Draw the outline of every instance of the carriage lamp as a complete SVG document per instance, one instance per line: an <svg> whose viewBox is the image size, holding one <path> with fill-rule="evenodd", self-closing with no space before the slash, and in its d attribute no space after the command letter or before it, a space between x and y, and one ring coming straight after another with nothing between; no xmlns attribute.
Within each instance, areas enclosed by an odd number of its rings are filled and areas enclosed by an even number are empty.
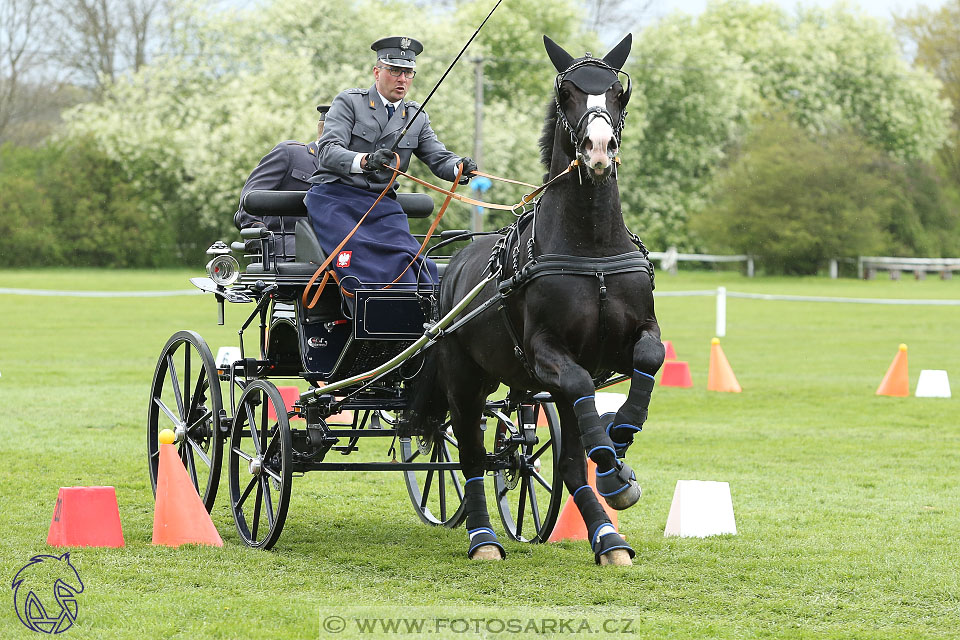
<svg viewBox="0 0 960 640"><path fill-rule="evenodd" d="M209 255L215 256L207 263L206 268L208 275L214 283L220 286L227 286L232 284L238 279L240 269L238 261L230 254L231 250L226 244L221 241L217 241L205 252Z"/></svg>

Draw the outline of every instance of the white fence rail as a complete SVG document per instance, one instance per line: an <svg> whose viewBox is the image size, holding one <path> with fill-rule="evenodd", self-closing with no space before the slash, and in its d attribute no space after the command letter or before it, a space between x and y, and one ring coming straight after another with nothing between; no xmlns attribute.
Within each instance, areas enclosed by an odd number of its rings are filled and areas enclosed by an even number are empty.
<svg viewBox="0 0 960 640"><path fill-rule="evenodd" d="M718 263L745 262L748 277L754 277L754 261L752 256L744 255L722 255L681 253L677 251L676 247L671 247L665 252L649 251L649 259L654 260L659 260L661 270L675 274L679 262L684 261Z"/></svg>
<svg viewBox="0 0 960 640"><path fill-rule="evenodd" d="M927 272L939 272L941 279L951 279L953 271L960 271L960 258L916 258L869 256L861 256L858 260L858 278L863 279L874 279L878 270L885 270L889 272L890 278L895 280L899 279L902 271L912 271L916 279L924 279Z"/></svg>
<svg viewBox="0 0 960 640"><path fill-rule="evenodd" d="M716 296L716 315L715 336L720 337L726 336L726 321L727 297L735 298L774 301L783 301L817 303L840 303L892 305L945 306L960 306L960 300L942 299L895 299L807 296L770 294L763 294L729 291L724 287L719 287L715 290L698 290L665 292L655 291L655 297L695 297Z"/></svg>

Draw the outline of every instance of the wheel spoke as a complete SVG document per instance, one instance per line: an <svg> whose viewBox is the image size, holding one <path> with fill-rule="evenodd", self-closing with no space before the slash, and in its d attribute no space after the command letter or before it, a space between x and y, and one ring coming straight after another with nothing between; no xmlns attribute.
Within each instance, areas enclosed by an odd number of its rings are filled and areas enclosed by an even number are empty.
<svg viewBox="0 0 960 640"><path fill-rule="evenodd" d="M198 375L196 384L194 388L193 394L189 403L188 402L189 408L187 415L189 418L197 410L200 398L205 390L209 389L205 370L202 367Z"/></svg>
<svg viewBox="0 0 960 640"><path fill-rule="evenodd" d="M258 450L261 456L265 455L265 450L267 446L267 440L270 430L270 426L268 410L270 399L264 392L260 408L261 416L259 432L260 441Z"/></svg>
<svg viewBox="0 0 960 640"><path fill-rule="evenodd" d="M458 476L454 471L449 472L449 473L456 492L461 502L462 502L464 495L463 489ZM446 442L442 441L439 445L441 449L441 453L444 462L452 462L452 457Z"/></svg>
<svg viewBox="0 0 960 640"><path fill-rule="evenodd" d="M535 478L539 484L541 484L548 492L552 493L553 490L551 485L535 470L531 470L531 477Z"/></svg>
<svg viewBox="0 0 960 640"><path fill-rule="evenodd" d="M412 448L410 457L407 459L403 461L406 462L411 462L415 460L416 458L420 456L420 452L418 448Z"/></svg>
<svg viewBox="0 0 960 640"><path fill-rule="evenodd" d="M282 479L281 475L269 467L265 465L262 467L262 471L278 482L282 484Z"/></svg>
<svg viewBox="0 0 960 640"><path fill-rule="evenodd" d="M182 443L180 451L182 460L189 473L191 479L195 487L197 487L199 492L199 482L194 458L192 454L192 449L187 442Z"/></svg>
<svg viewBox="0 0 960 640"><path fill-rule="evenodd" d="M258 482L258 478L255 476L251 478L251 479L247 486L241 495L235 506L238 509L240 509L246 500L250 493L252 489L256 486Z"/></svg>
<svg viewBox="0 0 960 640"><path fill-rule="evenodd" d="M274 526L274 515L272 499L269 483L269 479L261 474L260 479L262 487L264 506L266 514L268 527L271 528Z"/></svg>
<svg viewBox="0 0 960 640"><path fill-rule="evenodd" d="M188 436L187 437L187 442L191 445L192 451L196 453L206 465L208 467L213 466L210 459L197 442Z"/></svg>
<svg viewBox="0 0 960 640"><path fill-rule="evenodd" d="M521 535L524 518L526 492L521 489L519 493L518 507L515 520L516 522L516 535L519 539Z"/></svg>
<svg viewBox="0 0 960 640"><path fill-rule="evenodd" d="M184 408L183 402L180 389L179 380L177 375L176 366L174 362L172 353L168 353L166 358L167 362L167 368L170 378L171 384L176 402L182 421L185 421Z"/></svg>
<svg viewBox="0 0 960 640"><path fill-rule="evenodd" d="M421 509L425 509L428 499L434 473L434 470L429 470L427 473L426 479L424 484L424 488L421 496L421 500L420 505Z"/></svg>
<svg viewBox="0 0 960 640"><path fill-rule="evenodd" d="M244 452L238 447L233 447L232 452L248 462L253 461L254 457Z"/></svg>
<svg viewBox="0 0 960 640"><path fill-rule="evenodd" d="M438 491L440 515L440 519L444 522L447 518L446 501L446 490L445 485L444 474L441 470L439 474L438 483Z"/></svg>
<svg viewBox="0 0 960 640"><path fill-rule="evenodd" d="M528 456L528 460L533 461L540 458L547 449L551 447L553 442L552 437L542 446L534 453Z"/></svg>
<svg viewBox="0 0 960 640"><path fill-rule="evenodd" d="M259 524L261 504L263 495L263 486L261 482L259 482L260 478L256 477L255 479L257 482L256 500L254 508L253 521L253 527L251 531L251 539L256 543Z"/></svg>
<svg viewBox="0 0 960 640"><path fill-rule="evenodd" d="M531 514L533 519L535 530L538 534L542 526L542 521L540 515L538 502L533 482L532 482L529 477L523 481L524 489L529 492Z"/></svg>
<svg viewBox="0 0 960 640"><path fill-rule="evenodd" d="M249 419L249 423L250 437L254 446L255 451L258 456L261 455L260 444L258 438L258 428L255 415L255 411L248 399L245 405L246 412Z"/></svg>
<svg viewBox="0 0 960 640"><path fill-rule="evenodd" d="M212 418L213 414L212 409L207 409L202 416L199 417L190 424L186 426L188 432L194 429L208 419Z"/></svg>
<svg viewBox="0 0 960 640"><path fill-rule="evenodd" d="M154 402L175 426L182 426L183 422L167 407L159 397L155 397Z"/></svg>

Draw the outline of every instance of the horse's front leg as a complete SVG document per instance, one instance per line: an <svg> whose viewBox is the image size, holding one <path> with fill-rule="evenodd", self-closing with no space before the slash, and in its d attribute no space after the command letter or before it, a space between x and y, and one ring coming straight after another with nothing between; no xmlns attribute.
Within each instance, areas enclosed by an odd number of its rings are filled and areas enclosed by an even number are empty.
<svg viewBox="0 0 960 640"><path fill-rule="evenodd" d="M663 364L665 352L659 333L659 329L654 330L645 329L636 343L633 352L633 371L629 394L625 402L615 415L605 414L604 420L607 424L607 431L614 445L618 457L623 458L629 446L633 443L634 435L641 430L648 415L648 409L655 381L654 376Z"/></svg>
<svg viewBox="0 0 960 640"><path fill-rule="evenodd" d="M531 342L530 353L534 354L534 370L539 379L550 388L558 389L562 397L558 405L565 434L564 438L565 456L573 456L575 444L570 426L575 424L579 432L580 444L589 458L597 464L597 490L612 507L619 509L628 508L640 498L641 490L630 467L616 457L614 446L601 421L595 405L595 389L590 375L563 350L553 347L548 339L538 335ZM579 508L590 533L590 539L598 564L603 556L615 549L624 550L632 557L633 551L617 533L597 500L592 488L584 482L578 486L581 466L567 462L562 472L566 484Z"/></svg>
<svg viewBox="0 0 960 640"><path fill-rule="evenodd" d="M586 461L580 441L576 415L571 404L560 399L556 404L561 424L562 434L561 455L558 471L564 483L575 502L587 528L589 541L594 552L596 563L604 565L632 565L631 559L635 554L626 542L617 532L599 501L593 489L587 484L586 469Z"/></svg>

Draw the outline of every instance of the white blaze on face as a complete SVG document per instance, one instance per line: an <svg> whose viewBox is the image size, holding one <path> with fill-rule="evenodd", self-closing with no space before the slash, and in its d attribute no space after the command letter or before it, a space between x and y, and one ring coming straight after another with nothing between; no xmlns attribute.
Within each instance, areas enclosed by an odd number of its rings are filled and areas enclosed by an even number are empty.
<svg viewBox="0 0 960 640"><path fill-rule="evenodd" d="M613 137L613 131L609 122L604 118L592 115L586 127L586 140L584 144L588 166L599 173L610 166L611 161L607 151ZM589 95L587 99L587 108L599 107L606 108L606 98L604 93L597 95Z"/></svg>

